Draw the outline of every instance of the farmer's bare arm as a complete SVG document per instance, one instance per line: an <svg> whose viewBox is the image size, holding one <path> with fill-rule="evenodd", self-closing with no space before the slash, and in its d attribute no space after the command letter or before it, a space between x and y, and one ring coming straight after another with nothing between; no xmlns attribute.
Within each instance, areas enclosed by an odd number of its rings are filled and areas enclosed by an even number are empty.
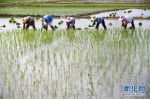
<svg viewBox="0 0 150 99"><path fill-rule="evenodd" d="M95 25L95 21L94 20L92 27Z"/></svg>

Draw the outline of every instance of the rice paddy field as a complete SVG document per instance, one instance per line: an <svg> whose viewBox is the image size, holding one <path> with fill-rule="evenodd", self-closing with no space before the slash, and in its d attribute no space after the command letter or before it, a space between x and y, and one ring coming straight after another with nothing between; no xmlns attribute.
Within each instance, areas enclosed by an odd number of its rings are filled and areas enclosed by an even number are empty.
<svg viewBox="0 0 150 99"><path fill-rule="evenodd" d="M148 3L97 3L88 2L84 3L62 2L52 3L36 2L34 3L19 3L12 5L4 4L0 3L0 75L0 99L150 99L150 27L149 23L150 13L149 15L150 4ZM38 17L46 14L51 14L54 18L53 26L54 25L59 27L54 32L50 29L40 31L41 25ZM121 28L118 18L121 14L131 15L136 18L134 19L136 29L131 29L129 24L127 29ZM102 26L97 30L90 26L92 23L89 17L94 14L106 17L105 22L108 30L104 30ZM125 86L135 86L145 86L144 96L125 96ZM36 31L30 28L27 30L22 30L21 18L28 15L34 16L36 20ZM66 15L72 15L80 18L76 18L76 30L65 30L66 26L65 19ZM80 14L89 16L87 18L81 18ZM13 17L18 16L20 17Z"/></svg>
<svg viewBox="0 0 150 99"><path fill-rule="evenodd" d="M127 29L127 30L116 28L106 30L87 30L75 31L71 30L67 31L63 30L53 31L45 31L41 32L40 30L35 31L31 30L15 30L10 32L8 31L0 34L0 55L0 93L1 99L65 99L131 99L149 99L150 87L150 50L150 29L137 29L133 30ZM138 97L127 97L123 95L124 88L122 87L126 85L146 85L146 96Z"/></svg>
<svg viewBox="0 0 150 99"><path fill-rule="evenodd" d="M150 9L150 4L148 3L100 3L84 2L86 3L81 2L77 3L71 2L64 2L48 3L37 2L33 3L26 3L10 4L8 7L8 4L0 4L0 15L3 16L24 16L28 15L37 16L41 16L46 14L50 14L54 16L63 16L72 15L78 17L79 17L80 14L85 15L88 13L96 13L111 10L130 9L136 8L145 9Z"/></svg>

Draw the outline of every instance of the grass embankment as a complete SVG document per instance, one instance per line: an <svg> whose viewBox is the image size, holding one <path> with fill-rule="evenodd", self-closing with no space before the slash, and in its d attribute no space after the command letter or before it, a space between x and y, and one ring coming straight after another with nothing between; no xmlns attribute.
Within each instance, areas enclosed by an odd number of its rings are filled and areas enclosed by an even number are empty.
<svg viewBox="0 0 150 99"><path fill-rule="evenodd" d="M84 97L87 99L91 98L106 99L113 99L116 97L124 99L123 92L124 91L123 86L126 85L146 85L146 94L150 93L150 76L149 72L150 68L150 48L149 44L150 40L150 29L142 30L144 29L127 30L115 28L113 29L95 31L91 30L71 31L65 31L61 30L57 31L44 31L42 32L38 30L34 31L19 30L15 30L11 32L7 31L0 34L0 74L3 79L3 83L0 87L2 90L2 96L8 99L16 99L20 98L29 99L55 99L53 98L62 99L75 99L79 98L80 99Z"/></svg>
<svg viewBox="0 0 150 99"><path fill-rule="evenodd" d="M47 3L41 2L36 2L32 3L22 3L16 4L9 6L5 5L1 5L0 10L0 15L3 16L8 16L12 15L19 16L27 16L25 15L39 16L47 14L50 14L54 16L60 16L73 15L77 17L77 16L86 15L88 13L96 13L104 11L121 9L130 8L150 9L150 4L144 3L140 4L138 3L134 4L136 3L87 3L89 2L83 3L70 3L52 2Z"/></svg>
<svg viewBox="0 0 150 99"><path fill-rule="evenodd" d="M31 1L29 0L0 0L0 3L11 2L22 2Z"/></svg>

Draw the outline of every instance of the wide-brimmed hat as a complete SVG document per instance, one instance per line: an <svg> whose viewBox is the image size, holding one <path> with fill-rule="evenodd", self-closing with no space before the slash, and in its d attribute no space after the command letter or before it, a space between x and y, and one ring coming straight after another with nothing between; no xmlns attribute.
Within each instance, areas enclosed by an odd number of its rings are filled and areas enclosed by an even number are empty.
<svg viewBox="0 0 150 99"><path fill-rule="evenodd" d="M91 21L94 21L97 17L97 15L92 15L91 17Z"/></svg>
<svg viewBox="0 0 150 99"><path fill-rule="evenodd" d="M45 21L45 19L44 18L40 18L40 20L43 24Z"/></svg>
<svg viewBox="0 0 150 99"><path fill-rule="evenodd" d="M70 22L72 21L72 18L71 17L67 17L67 20L65 21Z"/></svg>
<svg viewBox="0 0 150 99"><path fill-rule="evenodd" d="M125 16L123 15L121 15L119 19L119 20L123 21L121 20L124 20Z"/></svg>
<svg viewBox="0 0 150 99"><path fill-rule="evenodd" d="M28 17L24 17L22 20L22 23L25 24L26 24L26 23L28 19Z"/></svg>

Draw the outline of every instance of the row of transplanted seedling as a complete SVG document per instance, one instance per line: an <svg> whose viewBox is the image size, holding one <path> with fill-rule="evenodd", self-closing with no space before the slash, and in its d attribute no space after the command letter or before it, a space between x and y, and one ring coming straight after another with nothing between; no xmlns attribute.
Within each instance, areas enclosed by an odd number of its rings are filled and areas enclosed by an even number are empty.
<svg viewBox="0 0 150 99"><path fill-rule="evenodd" d="M126 11L128 12L124 11L124 13L128 13L126 12L130 13L133 11L131 10ZM144 15L142 12L141 15ZM145 9L144 11L146 11Z"/></svg>
<svg viewBox="0 0 150 99"><path fill-rule="evenodd" d="M149 72L150 68L149 62L150 58L150 44L149 46L150 38L150 29L141 29L127 30L114 28L106 31L104 30L99 30L63 31L42 31L15 30L11 32L7 31L0 34L0 74L2 77L3 82L0 86L0 96L6 99L127 99L123 94L123 86L128 85L146 85L146 94L150 92L150 76ZM134 97L130 97L130 99L134 99ZM142 97L136 97L140 99Z"/></svg>
<svg viewBox="0 0 150 99"><path fill-rule="evenodd" d="M116 16L116 12L112 13L110 13L109 16L111 17L115 17ZM133 11L131 10L127 10L129 11L124 11L124 13L131 13ZM142 12L141 15L144 15Z"/></svg>
<svg viewBox="0 0 150 99"><path fill-rule="evenodd" d="M111 17L115 17L116 16L116 12L114 13L110 13L109 16ZM131 10L126 11L128 12L124 11L124 13L128 13L126 12L130 13L133 11ZM141 15L143 15L142 13Z"/></svg>
<svg viewBox="0 0 150 99"><path fill-rule="evenodd" d="M14 18L11 18L9 21L10 25L12 23L16 25L18 27L16 28L21 28L20 25L19 21L18 23Z"/></svg>
<svg viewBox="0 0 150 99"><path fill-rule="evenodd" d="M22 24L18 22L14 19L16 18L11 18L8 20L10 24L13 24L17 26L17 28L22 28L20 25ZM56 29L59 29L59 26L65 23L63 22L65 21L60 20L58 23L58 25L54 25L55 30ZM84 28L85 30L90 29L91 26L92 28L92 25L88 25L88 26ZM1 27L5 28L6 27L5 23L4 25L0 26ZM113 24L111 22L107 25L112 26ZM142 26L142 22L139 22L139 26ZM77 30L81 30L81 28L79 27L77 28L75 29ZM39 19L39 17L34 18L36 19L37 22ZM131 28L132 30L132 27L128 27ZM113 14L114 14L114 13L113 12ZM88 29L88 27L89 27L89 28Z"/></svg>

